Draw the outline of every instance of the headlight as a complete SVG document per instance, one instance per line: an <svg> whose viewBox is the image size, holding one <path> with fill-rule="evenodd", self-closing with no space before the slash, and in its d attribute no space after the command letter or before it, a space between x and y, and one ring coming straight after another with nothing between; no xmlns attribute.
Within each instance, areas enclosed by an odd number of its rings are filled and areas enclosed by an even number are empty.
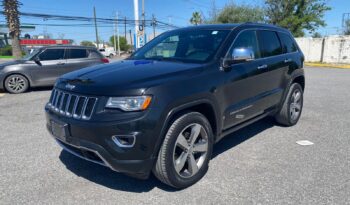
<svg viewBox="0 0 350 205"><path fill-rule="evenodd" d="M107 108L118 108L124 111L135 111L144 110L148 108L150 104L152 97L150 96L136 96L132 97L110 97L106 105Z"/></svg>

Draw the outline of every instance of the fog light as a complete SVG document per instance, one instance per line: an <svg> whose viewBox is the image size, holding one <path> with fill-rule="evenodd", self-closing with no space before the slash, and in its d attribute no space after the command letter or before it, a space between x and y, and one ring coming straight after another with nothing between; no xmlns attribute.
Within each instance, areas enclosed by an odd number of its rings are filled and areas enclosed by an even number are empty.
<svg viewBox="0 0 350 205"><path fill-rule="evenodd" d="M114 135L116 136L112 136L112 138L113 142L119 146L120 147L125 147L129 148L134 146L136 139L134 135Z"/></svg>

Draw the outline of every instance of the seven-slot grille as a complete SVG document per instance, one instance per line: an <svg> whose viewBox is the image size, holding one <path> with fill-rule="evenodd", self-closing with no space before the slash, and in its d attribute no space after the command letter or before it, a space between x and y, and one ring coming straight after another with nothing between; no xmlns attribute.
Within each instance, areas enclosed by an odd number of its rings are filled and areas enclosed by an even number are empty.
<svg viewBox="0 0 350 205"><path fill-rule="evenodd" d="M69 93L54 89L52 92L48 106L49 108L57 113L70 117L77 119L89 120L91 117L93 113L95 105L97 101L97 98L93 97L88 97Z"/></svg>

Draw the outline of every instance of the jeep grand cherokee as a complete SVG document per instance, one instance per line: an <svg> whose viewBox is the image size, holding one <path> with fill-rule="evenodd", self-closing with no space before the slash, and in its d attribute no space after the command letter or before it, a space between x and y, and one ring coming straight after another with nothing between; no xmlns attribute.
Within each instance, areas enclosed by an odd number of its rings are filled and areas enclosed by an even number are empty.
<svg viewBox="0 0 350 205"><path fill-rule="evenodd" d="M47 128L61 146L70 153L85 159L108 167L113 170L144 179L152 172L160 181L177 188L185 188L199 181L206 173L213 148L213 144L232 132L267 116L273 116L277 122L286 126L293 126L299 121L303 104L303 93L305 85L303 66L304 57L289 31L270 25L246 23L238 25L208 25L184 28L163 33L137 51L128 59L114 63L91 67L65 74L57 80L49 101L46 106Z"/></svg>

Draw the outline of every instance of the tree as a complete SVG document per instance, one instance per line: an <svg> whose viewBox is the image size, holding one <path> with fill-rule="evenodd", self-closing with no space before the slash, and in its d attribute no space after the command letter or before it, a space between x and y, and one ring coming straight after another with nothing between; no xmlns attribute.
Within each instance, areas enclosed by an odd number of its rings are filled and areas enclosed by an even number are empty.
<svg viewBox="0 0 350 205"><path fill-rule="evenodd" d="M202 23L202 17L200 13L198 12L194 12L193 11L192 16L190 20L190 23L194 25L197 25Z"/></svg>
<svg viewBox="0 0 350 205"><path fill-rule="evenodd" d="M313 33L312 37L315 38L322 38L322 35L318 32L314 32L316 33Z"/></svg>
<svg viewBox="0 0 350 205"><path fill-rule="evenodd" d="M85 41L81 41L80 44L80 45L85 46L91 46L96 47L94 43L90 41L84 40Z"/></svg>
<svg viewBox="0 0 350 205"><path fill-rule="evenodd" d="M264 22L265 20L264 9L260 7L243 4L244 5L238 5L234 3L231 3L227 5L219 13L216 20L214 21L217 23L234 23L253 22Z"/></svg>
<svg viewBox="0 0 350 205"><path fill-rule="evenodd" d="M345 22L345 26L344 35L350 35L350 20L346 20Z"/></svg>
<svg viewBox="0 0 350 205"><path fill-rule="evenodd" d="M129 45L128 44L126 38L123 36L119 36L119 40L120 50L125 51L129 50L131 46ZM110 44L114 46L114 36L111 36L109 40ZM117 46L117 41L116 43ZM118 49L117 47L116 50ZM116 39L117 40L117 36Z"/></svg>
<svg viewBox="0 0 350 205"><path fill-rule="evenodd" d="M265 0L266 6L266 12L268 19L269 23L281 26L288 29L292 32L295 37L301 37L305 35L304 31L306 30L310 32L310 33L314 32L317 28L327 26L323 19L325 12L332 9L326 5L326 0Z"/></svg>
<svg viewBox="0 0 350 205"><path fill-rule="evenodd" d="M19 14L18 7L19 9L19 4L18 0L3 0L3 4L2 5L4 9L4 12L8 26L9 30L9 34L12 41L12 52L13 56L17 59L21 58L22 54L21 49L19 38L20 34L20 25Z"/></svg>

